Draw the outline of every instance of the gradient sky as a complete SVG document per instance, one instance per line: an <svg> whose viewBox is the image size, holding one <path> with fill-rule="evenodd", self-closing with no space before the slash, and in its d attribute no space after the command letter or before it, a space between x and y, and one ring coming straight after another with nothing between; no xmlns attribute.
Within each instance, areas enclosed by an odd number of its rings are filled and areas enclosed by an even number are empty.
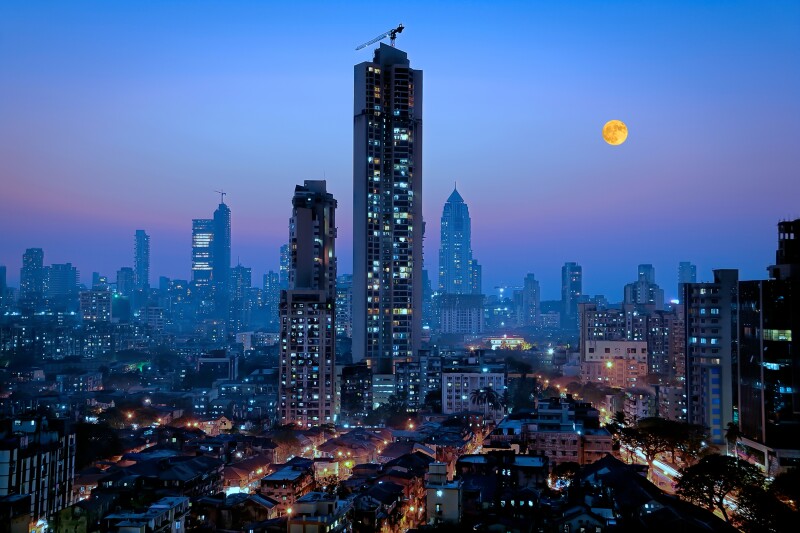
<svg viewBox="0 0 800 533"><path fill-rule="evenodd" d="M73 262L88 283L94 270L113 277L118 267L132 265L133 231L143 227L151 236L152 276L189 277L191 219L210 217L219 200L214 190L224 187L233 215L233 259L253 268L255 284L267 269L277 269L279 245L287 240L292 188L305 179L326 179L337 200L339 272L352 270L352 115L353 65L371 58L371 48L355 53L354 47L402 21L406 28L397 43L425 73L423 178L427 269L436 271L441 210L455 180L472 213L474 255L484 266L484 291L500 283L518 285L527 271L537 274L545 298L559 298L561 264L575 260L584 266L584 292L621 300L623 284L635 279L637 263L652 263L668 297L674 296L678 260L695 261L701 279L710 279L712 268L739 268L743 278L762 278L774 257L778 220L800 217L800 2L717 2L566 1L538 2L331 2L157 1L36 2L6 0L0 4L0 263L8 266L10 283L16 284L24 248L44 247L46 263ZM625 120L631 133L621 147L606 146L599 133L608 119Z"/></svg>

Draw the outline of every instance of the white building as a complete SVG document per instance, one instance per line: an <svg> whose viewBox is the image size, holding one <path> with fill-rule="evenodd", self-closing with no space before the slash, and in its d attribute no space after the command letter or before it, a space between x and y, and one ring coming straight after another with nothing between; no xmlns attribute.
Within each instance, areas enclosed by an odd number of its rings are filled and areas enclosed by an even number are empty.
<svg viewBox="0 0 800 533"><path fill-rule="evenodd" d="M449 414L467 411L480 411L485 413L493 419L503 418L503 408L495 408L491 405L476 404L472 402L472 391L491 388L501 397L505 389L505 374L493 368L476 366L471 367L463 367L453 370L443 370L441 383L442 399L442 413Z"/></svg>

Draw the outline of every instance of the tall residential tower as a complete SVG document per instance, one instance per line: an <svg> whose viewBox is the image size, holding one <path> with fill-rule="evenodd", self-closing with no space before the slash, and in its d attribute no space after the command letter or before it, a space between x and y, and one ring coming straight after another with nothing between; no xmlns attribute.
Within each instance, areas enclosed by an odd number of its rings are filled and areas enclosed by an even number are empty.
<svg viewBox="0 0 800 533"><path fill-rule="evenodd" d="M579 320L578 307L578 301L582 293L582 267L576 263L572 262L566 262L562 268L562 305L561 324L563 329L577 329Z"/></svg>
<svg viewBox="0 0 800 533"><path fill-rule="evenodd" d="M136 230L135 234L134 251L134 282L136 290L148 290L150 287L149 281L150 273L150 236L143 230Z"/></svg>
<svg viewBox="0 0 800 533"><path fill-rule="evenodd" d="M421 342L423 220L422 215L422 71L412 69L406 53L396 48L382 44L374 53L374 60L355 65L354 124L354 202L353 361L366 360L375 374L393 374L396 361L408 361L416 354Z"/></svg>
<svg viewBox="0 0 800 533"><path fill-rule="evenodd" d="M293 213L290 222L290 242L289 289L281 292L280 312L281 332L279 379L279 410L282 424L293 423L301 427L309 427L334 422L335 410L334 378L336 334L335 312L336 294L335 216L336 200L326 190L326 181L305 181L303 186L297 185L293 199Z"/></svg>

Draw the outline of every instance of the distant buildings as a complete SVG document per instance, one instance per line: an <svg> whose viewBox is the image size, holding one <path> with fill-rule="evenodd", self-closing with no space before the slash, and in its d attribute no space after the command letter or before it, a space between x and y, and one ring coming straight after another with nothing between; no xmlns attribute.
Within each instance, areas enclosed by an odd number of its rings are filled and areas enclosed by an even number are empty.
<svg viewBox="0 0 800 533"><path fill-rule="evenodd" d="M576 263L572 262L566 262L562 268L561 302L562 302L561 323L562 329L576 329L578 326L578 302L583 293L582 290L582 267Z"/></svg>
<svg viewBox="0 0 800 533"><path fill-rule="evenodd" d="M334 378L336 337L335 320L336 289L335 218L336 201L326 189L325 181L306 181L303 186L297 185L292 202L293 210L290 226L291 260L289 270L289 288L281 293L280 311L281 331L279 407L281 421L307 427L334 422L336 405Z"/></svg>
<svg viewBox="0 0 800 533"><path fill-rule="evenodd" d="M213 220L207 219L194 219L192 227L192 282L197 291L206 292L210 290L212 277L213 265L213 250L212 245L214 237L214 225Z"/></svg>
<svg viewBox="0 0 800 533"><path fill-rule="evenodd" d="M20 292L19 294L20 306L25 308L36 307L40 304L44 297L44 292L45 288L44 281L44 264L43 266L44 253L41 248L29 248L23 255L20 276Z"/></svg>
<svg viewBox="0 0 800 533"><path fill-rule="evenodd" d="M656 310L662 310L664 307L664 291L655 282L655 270L653 266L648 264L643 264L638 266L638 276L636 281L625 286L623 303L631 305L647 305L651 306Z"/></svg>
<svg viewBox="0 0 800 533"><path fill-rule="evenodd" d="M336 290L336 330L337 336L352 338L353 316L353 275L344 274L337 277Z"/></svg>
<svg viewBox="0 0 800 533"><path fill-rule="evenodd" d="M525 276L522 292L521 313L521 325L525 327L536 327L540 326L541 320L541 311L540 288L539 282L535 278L534 274L530 273Z"/></svg>
<svg viewBox="0 0 800 533"><path fill-rule="evenodd" d="M134 253L134 285L136 290L145 291L149 290L150 286L150 236L143 230L136 230L135 234Z"/></svg>
<svg viewBox="0 0 800 533"><path fill-rule="evenodd" d="M455 187L444 206L441 218L441 228L439 262L439 292L449 294L480 294L480 288L476 292L473 287L473 261L471 245L471 221L468 207Z"/></svg>
<svg viewBox="0 0 800 533"><path fill-rule="evenodd" d="M697 266L689 262L680 262L678 268L678 273L677 277L678 283L678 298L683 297L683 285L690 283L697 283Z"/></svg>
<svg viewBox="0 0 800 533"><path fill-rule="evenodd" d="M377 374L392 374L395 362L412 358L421 346L423 280L422 275L422 113L423 77L421 71L412 69L406 53L394 47L382 44L375 52L373 60L355 66L354 136L353 277L353 361L366 360Z"/></svg>
<svg viewBox="0 0 800 533"><path fill-rule="evenodd" d="M192 282L197 293L196 298L201 302L199 306L201 315L211 316L227 321L230 302L231 264L231 211L225 203L221 202L215 211L212 219L194 219L192 234Z"/></svg>

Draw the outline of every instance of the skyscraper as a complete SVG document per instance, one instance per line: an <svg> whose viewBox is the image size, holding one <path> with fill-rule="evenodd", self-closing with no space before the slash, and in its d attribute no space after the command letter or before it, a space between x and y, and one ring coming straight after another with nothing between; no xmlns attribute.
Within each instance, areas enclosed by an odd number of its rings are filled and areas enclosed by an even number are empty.
<svg viewBox="0 0 800 533"><path fill-rule="evenodd" d="M423 230L422 207L422 71L412 69L406 53L396 48L382 44L374 53L374 60L355 65L354 128L354 204L353 361L365 359L376 373L392 374L396 360L410 360L420 347L422 308L422 244Z"/></svg>
<svg viewBox="0 0 800 533"><path fill-rule="evenodd" d="M562 311L561 320L562 328L569 329L577 329L579 320L577 303L582 293L582 267L576 263L572 262L566 262L562 268Z"/></svg>
<svg viewBox="0 0 800 533"><path fill-rule="evenodd" d="M226 318L230 301L231 263L231 211L225 203L221 202L213 216L213 224L214 238L212 242L212 285L215 295L215 303L218 316Z"/></svg>
<svg viewBox="0 0 800 533"><path fill-rule="evenodd" d="M471 246L471 221L468 207L455 187L444 206L441 221L441 235L439 261L439 292L451 294L473 294L473 276L472 272L473 262Z"/></svg>
<svg viewBox="0 0 800 533"><path fill-rule="evenodd" d="M44 297L44 279L43 250L40 248L29 248L23 255L22 266L20 273L20 291L19 298L21 307L37 307Z"/></svg>
<svg viewBox="0 0 800 533"><path fill-rule="evenodd" d="M210 219L194 219L192 230L192 281L198 291L203 292L207 292L211 286L213 267L212 259L213 253L214 227L214 221Z"/></svg>
<svg viewBox="0 0 800 533"><path fill-rule="evenodd" d="M134 279L135 289L145 291L149 290L150 286L149 282L150 276L150 236L143 230L136 230L135 234L134 253Z"/></svg>
<svg viewBox="0 0 800 533"><path fill-rule="evenodd" d="M229 330L233 333L237 333L246 329L250 321L250 315L252 307L251 291L252 287L252 272L250 268L238 265L230 270L230 289Z"/></svg>
<svg viewBox="0 0 800 533"><path fill-rule="evenodd" d="M308 427L334 422L335 406L334 376L336 336L335 312L336 294L335 216L336 200L326 190L326 181L305 181L303 186L297 185L293 199L293 213L290 223L290 241L291 259L289 271L289 290L282 291L280 305L281 333L279 378L279 409L282 422Z"/></svg>
<svg viewBox="0 0 800 533"><path fill-rule="evenodd" d="M539 283L535 278L534 274L530 273L525 277L522 295L523 325L529 327L539 325L541 312L540 305L540 287Z"/></svg>

